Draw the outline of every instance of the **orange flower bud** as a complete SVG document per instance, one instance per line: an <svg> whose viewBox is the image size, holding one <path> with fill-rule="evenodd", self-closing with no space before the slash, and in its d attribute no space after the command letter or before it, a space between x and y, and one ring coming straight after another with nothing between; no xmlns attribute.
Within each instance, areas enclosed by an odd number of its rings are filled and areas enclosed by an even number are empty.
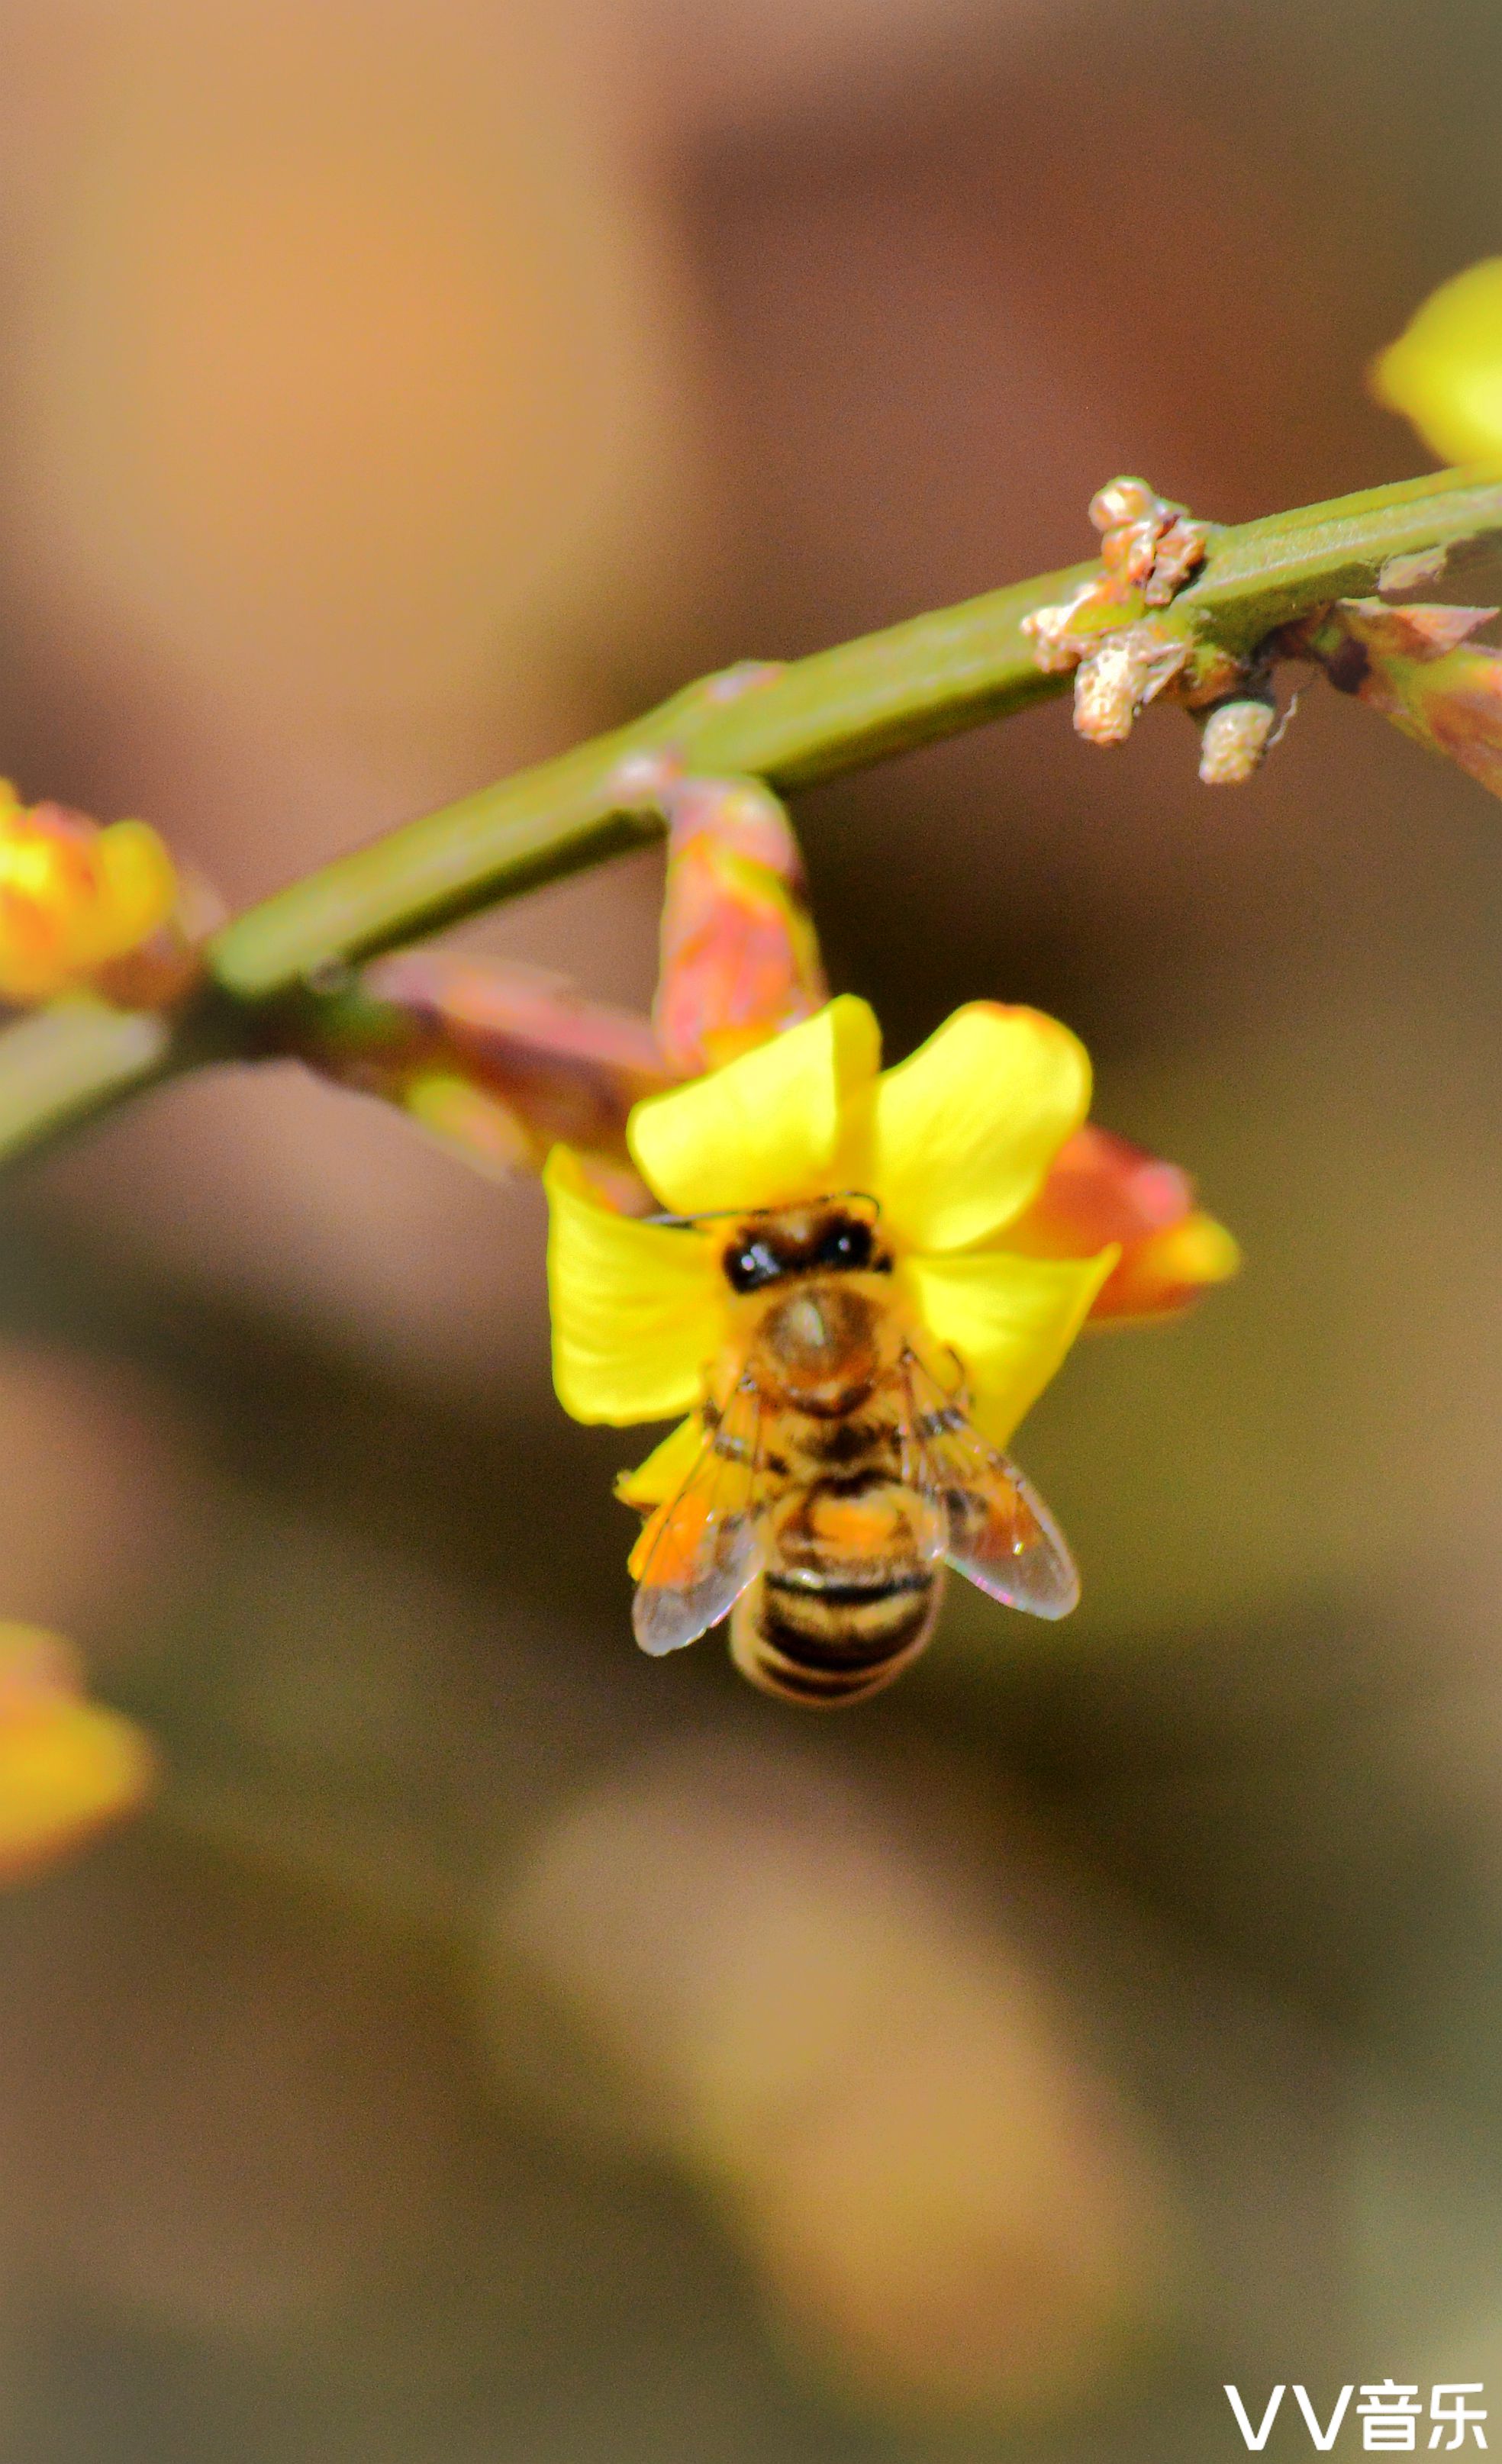
<svg viewBox="0 0 1502 2464"><path fill-rule="evenodd" d="M647 1203L644 1188L629 1165L625 1125L635 1103L674 1084L647 1020L581 998L567 983L526 967L428 949L394 954L361 971L341 1001L321 1004L317 1048L304 1040L301 1053L342 1082L399 1104L429 1132L482 1170L500 1177L539 1170L551 1147L562 1139L614 1175L629 1202Z"/></svg>
<svg viewBox="0 0 1502 2464"><path fill-rule="evenodd" d="M1237 1270L1240 1253L1231 1235L1215 1219L1195 1206L1193 1183L1183 1172L1093 1123L1076 1132L1062 1147L1035 1201L1008 1234L1008 1246L1029 1255L1063 1258L1091 1256L1112 1243L1120 1246L1120 1258L1094 1299L1090 1322L1117 1322L1171 1314Z"/></svg>
<svg viewBox="0 0 1502 2464"><path fill-rule="evenodd" d="M828 998L817 942L806 904L802 860L790 824L776 798L757 781L688 778L669 787L660 799L670 823L669 858L661 937L662 965L652 1020L668 1068L685 1076L720 1067L814 1013Z"/></svg>
<svg viewBox="0 0 1502 2464"><path fill-rule="evenodd" d="M1151 1319L1174 1313L1195 1301L1204 1289L1232 1276L1239 1269L1240 1250L1230 1232L1207 1212L1196 1209L1179 1222L1144 1236L1124 1247L1119 1262L1097 1294L1091 1315L1092 1323L1115 1323Z"/></svg>

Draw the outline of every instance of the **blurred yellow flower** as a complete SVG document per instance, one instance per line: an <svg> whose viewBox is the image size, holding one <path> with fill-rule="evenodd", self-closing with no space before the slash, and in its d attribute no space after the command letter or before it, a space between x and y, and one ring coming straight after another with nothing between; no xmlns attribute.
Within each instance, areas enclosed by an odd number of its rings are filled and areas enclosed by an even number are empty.
<svg viewBox="0 0 1502 2464"><path fill-rule="evenodd" d="M1114 1243L1086 1257L1039 1257L1009 1248L1006 1234L1033 1201L1060 1147L1083 1123L1092 1091L1089 1056L1066 1027L1032 1010L981 1002L959 1009L907 1063L881 1073L879 1025L865 1001L843 996L806 1021L709 1075L635 1107L627 1134L636 1168L664 1205L688 1221L674 1227L624 1217L605 1202L569 1149L556 1148L544 1174L551 1210L549 1266L556 1391L575 1419L623 1425L694 1411L734 1353L735 1296L721 1264L737 1217L857 1190L874 1199L894 1263L894 1293L917 1328L961 1362L976 1426L999 1447L1059 1367L1120 1252ZM648 1507L673 1491L701 1433L690 1420L624 1486L630 1503Z"/></svg>
<svg viewBox="0 0 1502 2464"><path fill-rule="evenodd" d="M1370 382L1379 401L1406 417L1441 460L1458 463L1502 460L1502 256L1486 259L1447 281L1421 305L1404 333L1373 363Z"/></svg>
<svg viewBox="0 0 1502 2464"><path fill-rule="evenodd" d="M77 1658L65 1640L39 1628L0 1623L0 1884L29 1877L142 1802L154 1777L154 1754L146 1738L129 1719L84 1699Z"/></svg>
<svg viewBox="0 0 1502 2464"><path fill-rule="evenodd" d="M177 902L178 881L171 858L156 832L140 821L122 821L102 828L86 817L53 803L22 807L10 781L0 781L0 1000L24 1005L40 1002L89 984L102 969L139 950L167 921Z"/></svg>

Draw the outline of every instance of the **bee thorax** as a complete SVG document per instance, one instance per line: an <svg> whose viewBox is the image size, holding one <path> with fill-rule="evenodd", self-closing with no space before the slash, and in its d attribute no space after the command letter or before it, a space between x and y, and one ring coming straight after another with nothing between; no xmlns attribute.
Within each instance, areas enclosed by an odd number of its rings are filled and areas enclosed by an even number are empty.
<svg viewBox="0 0 1502 2464"><path fill-rule="evenodd" d="M861 1292L829 1281L804 1285L771 1307L760 1329L761 1351L779 1386L806 1409L848 1412L870 1389L879 1370L875 1322L871 1303Z"/></svg>

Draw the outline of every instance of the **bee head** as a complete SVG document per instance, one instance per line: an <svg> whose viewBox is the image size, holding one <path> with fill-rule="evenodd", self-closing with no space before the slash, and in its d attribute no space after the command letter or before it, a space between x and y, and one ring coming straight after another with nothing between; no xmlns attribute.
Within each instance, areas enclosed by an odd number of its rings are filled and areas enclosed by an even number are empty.
<svg viewBox="0 0 1502 2464"><path fill-rule="evenodd" d="M752 1293L791 1278L814 1274L891 1270L892 1259L879 1243L873 1201L855 1194L800 1208L758 1214L738 1221L721 1254L721 1268L732 1289L740 1294Z"/></svg>

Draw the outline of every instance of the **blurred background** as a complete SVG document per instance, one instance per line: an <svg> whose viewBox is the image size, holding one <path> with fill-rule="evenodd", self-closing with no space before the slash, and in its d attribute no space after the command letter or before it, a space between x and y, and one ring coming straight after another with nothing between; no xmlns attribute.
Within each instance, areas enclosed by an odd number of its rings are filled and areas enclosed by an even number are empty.
<svg viewBox="0 0 1502 2464"><path fill-rule="evenodd" d="M895 1055L969 997L1032 1000L1069 1019L1097 1054L1099 1118L1188 1166L1248 1249L1245 1278L1181 1329L1085 1342L1019 1445L1083 1561L1086 1605L1057 1633L960 1596L922 1668L881 1701L826 1726L752 1694L714 1641L660 1666L633 1652L615 1469L642 1446L565 1421L548 1389L539 1192L486 1185L374 1105L271 1066L175 1088L6 1187L0 1233L0 1611L65 1627L169 1758L154 1813L0 1907L0 2464L1187 2464L1244 2452L1221 2390L1382 2379L1502 2380L1502 830L1480 788L1315 689L1259 781L1232 797L1198 788L1191 728L1165 712L1110 759L1081 746L1058 705L806 799L800 810L832 975L876 1002ZM1362 367L1435 281L1498 246L1502 20L1479 0L0 0L0 762L26 795L148 817L234 902L740 656L785 656L1090 552L1086 499L1118 470L1230 520L1425 468L1408 432L1364 399ZM645 858L516 906L468 937L640 1005L650 997L659 867ZM1266 2452L1310 2453L1295 2413Z"/></svg>

